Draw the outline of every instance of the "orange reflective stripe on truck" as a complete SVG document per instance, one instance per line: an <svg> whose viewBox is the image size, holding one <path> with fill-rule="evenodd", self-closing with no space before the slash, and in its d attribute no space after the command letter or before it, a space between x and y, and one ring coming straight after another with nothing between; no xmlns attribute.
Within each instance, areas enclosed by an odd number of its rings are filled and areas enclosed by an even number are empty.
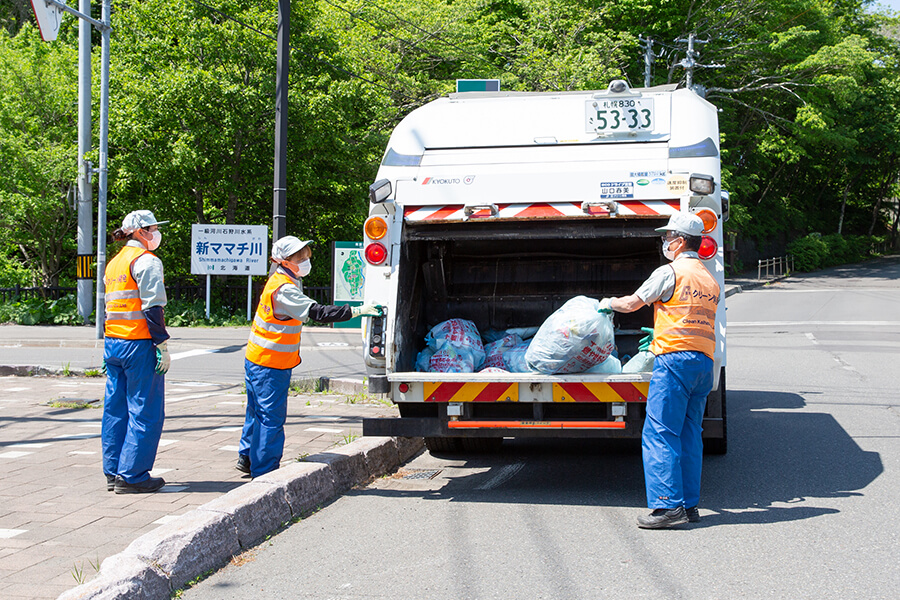
<svg viewBox="0 0 900 600"><path fill-rule="evenodd" d="M447 422L448 429L625 429L627 424L623 421L464 421L459 420Z"/></svg>
<svg viewBox="0 0 900 600"><path fill-rule="evenodd" d="M424 387L424 401L429 402L518 402L518 384L506 382L425 382Z"/></svg>
<svg viewBox="0 0 900 600"><path fill-rule="evenodd" d="M572 382L568 383L553 383L553 402L642 402L646 401L649 388L649 382Z"/></svg>

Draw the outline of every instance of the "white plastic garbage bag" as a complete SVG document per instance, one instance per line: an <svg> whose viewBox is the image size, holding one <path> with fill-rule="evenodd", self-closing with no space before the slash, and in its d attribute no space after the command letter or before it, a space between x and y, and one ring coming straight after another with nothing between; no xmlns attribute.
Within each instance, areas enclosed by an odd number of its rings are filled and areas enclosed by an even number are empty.
<svg viewBox="0 0 900 600"><path fill-rule="evenodd" d="M484 349L486 356L484 364L485 367L496 367L501 369L508 370L508 366L503 356L512 348L521 344L523 340L516 334L508 335L486 345Z"/></svg>
<svg viewBox="0 0 900 600"><path fill-rule="evenodd" d="M627 362L622 368L622 373L630 373L649 372L653 370L655 355L650 352L645 350L638 353Z"/></svg>
<svg viewBox="0 0 900 600"><path fill-rule="evenodd" d="M596 374L621 374L623 369L621 362L617 357L610 355L601 363L586 370L585 373Z"/></svg>
<svg viewBox="0 0 900 600"><path fill-rule="evenodd" d="M537 327L521 327L519 328L512 328L505 330L498 330L490 329L482 333L482 338L485 343L492 343L506 336L516 334L523 340L533 337L539 328Z"/></svg>
<svg viewBox="0 0 900 600"><path fill-rule="evenodd" d="M503 357L504 361L509 371L515 373L526 373L531 371L526 361L525 357L531 341L525 341L505 351Z"/></svg>
<svg viewBox="0 0 900 600"><path fill-rule="evenodd" d="M482 367L485 359L485 354L480 334L473 322L462 319L450 319L435 326L426 336L426 343L435 352L430 361L430 370L440 372L474 372ZM447 368L455 370L443 370Z"/></svg>
<svg viewBox="0 0 900 600"><path fill-rule="evenodd" d="M531 369L549 374L564 373L579 373L603 362L614 351L614 330L611 314L598 312L600 304L598 300L582 296L578 296L571 299L547 318L533 338L526 354L526 361Z"/></svg>

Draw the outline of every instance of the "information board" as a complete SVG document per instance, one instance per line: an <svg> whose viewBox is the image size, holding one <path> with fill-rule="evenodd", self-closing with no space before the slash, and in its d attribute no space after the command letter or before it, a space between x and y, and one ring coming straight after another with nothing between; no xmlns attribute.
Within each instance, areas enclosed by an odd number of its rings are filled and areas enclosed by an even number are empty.
<svg viewBox="0 0 900 600"><path fill-rule="evenodd" d="M263 225L239 225L193 224L191 244L191 273L202 275L268 275L268 227Z"/></svg>
<svg viewBox="0 0 900 600"><path fill-rule="evenodd" d="M333 304L338 305L346 305L357 306L362 304L365 280L365 262L363 256L363 242L334 242L333 249L333 264L332 280ZM348 321L335 323L334 328L357 328L361 326L361 318L355 318Z"/></svg>

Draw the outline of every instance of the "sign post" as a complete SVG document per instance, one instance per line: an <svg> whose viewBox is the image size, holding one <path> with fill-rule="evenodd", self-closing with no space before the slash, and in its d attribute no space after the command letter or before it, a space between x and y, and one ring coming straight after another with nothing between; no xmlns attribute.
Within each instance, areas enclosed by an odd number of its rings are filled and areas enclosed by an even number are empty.
<svg viewBox="0 0 900 600"><path fill-rule="evenodd" d="M191 246L191 274L206 275L206 316L209 320L210 312L211 275L244 275L248 277L247 319L251 320L252 290L252 275L266 275L268 268L267 254L268 227L263 225L209 224L193 224Z"/></svg>
<svg viewBox="0 0 900 600"><path fill-rule="evenodd" d="M334 242L333 247L332 297L334 305L345 305L358 306L363 303L363 294L365 279L365 262L362 255L363 247L363 242ZM347 321L334 323L334 328L361 328L361 316Z"/></svg>

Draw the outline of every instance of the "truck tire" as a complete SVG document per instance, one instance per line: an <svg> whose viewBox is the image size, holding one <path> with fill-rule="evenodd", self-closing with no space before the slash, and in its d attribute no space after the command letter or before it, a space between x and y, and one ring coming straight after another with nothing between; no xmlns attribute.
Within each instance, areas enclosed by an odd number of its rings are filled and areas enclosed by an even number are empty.
<svg viewBox="0 0 900 600"><path fill-rule="evenodd" d="M712 438L704 439L703 446L704 454L713 455L723 455L727 453L727 422L726 399L725 369L724 366L721 370L719 384L719 388L712 393L720 395L720 399L722 416L722 430L723 434L721 438Z"/></svg>
<svg viewBox="0 0 900 600"><path fill-rule="evenodd" d="M425 437L424 440L425 445L428 451L433 454L455 454L459 453L461 449L460 438L448 437Z"/></svg>

